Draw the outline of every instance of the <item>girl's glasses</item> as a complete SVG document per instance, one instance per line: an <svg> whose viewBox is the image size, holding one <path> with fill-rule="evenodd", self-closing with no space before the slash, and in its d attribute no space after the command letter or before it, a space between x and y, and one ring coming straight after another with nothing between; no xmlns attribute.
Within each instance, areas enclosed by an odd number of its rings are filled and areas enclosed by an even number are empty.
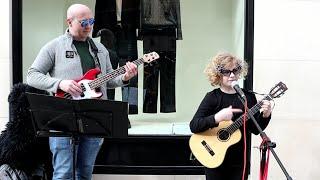
<svg viewBox="0 0 320 180"><path fill-rule="evenodd" d="M218 67L218 72L224 76L230 76L232 72L234 75L239 75L241 72L242 67L241 66L237 66L237 67L231 70L222 68L223 67L219 68Z"/></svg>

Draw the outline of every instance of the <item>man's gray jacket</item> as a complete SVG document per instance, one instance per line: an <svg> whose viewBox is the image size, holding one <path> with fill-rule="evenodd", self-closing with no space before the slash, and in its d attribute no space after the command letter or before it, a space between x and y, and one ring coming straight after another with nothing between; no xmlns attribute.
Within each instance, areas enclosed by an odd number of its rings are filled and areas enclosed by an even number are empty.
<svg viewBox="0 0 320 180"><path fill-rule="evenodd" d="M83 75L80 58L76 48L73 44L73 39L71 35L67 30L65 34L58 37L47 43L40 51L35 60L31 66L28 70L27 77L27 84L36 88L49 91L50 92L56 93L58 89L59 83L63 80L79 80ZM112 71L113 70L110 61L109 54L105 47L99 42L95 42L95 44L98 49L97 55L99 59L101 70L100 76ZM102 98L107 99L106 88L113 88L124 85L122 81L122 75L121 75L107 82L106 86L102 86L100 89L103 94ZM95 56L92 50L91 45L89 51L93 57Z"/></svg>

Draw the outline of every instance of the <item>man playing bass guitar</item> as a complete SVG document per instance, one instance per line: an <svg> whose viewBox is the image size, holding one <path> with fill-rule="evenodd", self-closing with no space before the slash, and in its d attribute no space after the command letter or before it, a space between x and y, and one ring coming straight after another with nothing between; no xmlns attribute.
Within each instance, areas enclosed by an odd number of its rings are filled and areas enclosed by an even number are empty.
<svg viewBox="0 0 320 180"><path fill-rule="evenodd" d="M80 83L76 80L81 78L88 70L98 68L102 76L113 71L110 61L109 54L105 47L101 43L93 42L90 36L94 22L93 12L87 6L80 4L74 4L68 7L66 21L68 28L64 34L50 41L42 48L28 71L27 78L27 82L29 85L39 89L46 90L55 94L60 91L67 93L76 98L81 96L84 90ZM99 150L103 142L103 138L83 137L79 137L79 141L76 150L77 154L76 161L76 178L72 176L73 163L72 152L71 137L50 137L49 140L50 149L52 153L53 173L53 179L91 179L94 163ZM137 74L137 66L129 61L125 66L125 71L122 75L115 77L100 87L101 97L98 98L106 99L107 96L106 91L107 88L113 88L126 85L131 78Z"/></svg>

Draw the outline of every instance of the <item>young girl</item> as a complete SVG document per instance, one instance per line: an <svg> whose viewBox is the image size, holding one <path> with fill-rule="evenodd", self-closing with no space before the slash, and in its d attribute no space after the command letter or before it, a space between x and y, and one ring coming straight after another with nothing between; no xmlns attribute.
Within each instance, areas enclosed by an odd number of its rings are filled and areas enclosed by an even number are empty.
<svg viewBox="0 0 320 180"><path fill-rule="evenodd" d="M217 88L206 94L199 107L190 123L190 128L193 133L199 133L218 126L220 121L229 120L234 121L241 116L245 109L232 86L232 82L237 81L238 79L246 76L248 67L246 62L236 57L229 53L218 53L208 65L205 71L212 86ZM229 147L226 153L225 158L222 164L216 168L205 168L206 180L241 180L243 175L244 155L244 139L243 128L240 126L241 135L242 133L241 140L237 143ZM258 134L259 132L251 120L246 121L246 165L244 179L248 178L250 163L251 133ZM264 100L259 112L254 115L262 129L265 129L269 122L271 117L271 106L270 102ZM247 105L249 109L257 103L255 95L247 91L243 90L247 100Z"/></svg>

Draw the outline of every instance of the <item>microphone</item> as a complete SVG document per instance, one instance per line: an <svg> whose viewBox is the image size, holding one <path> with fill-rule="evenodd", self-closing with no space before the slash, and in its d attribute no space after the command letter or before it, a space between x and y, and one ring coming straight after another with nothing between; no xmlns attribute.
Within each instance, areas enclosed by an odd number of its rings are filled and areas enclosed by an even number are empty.
<svg viewBox="0 0 320 180"><path fill-rule="evenodd" d="M237 83L236 81L233 81L231 84L234 89L240 96L242 98L245 100L246 98L244 93Z"/></svg>

